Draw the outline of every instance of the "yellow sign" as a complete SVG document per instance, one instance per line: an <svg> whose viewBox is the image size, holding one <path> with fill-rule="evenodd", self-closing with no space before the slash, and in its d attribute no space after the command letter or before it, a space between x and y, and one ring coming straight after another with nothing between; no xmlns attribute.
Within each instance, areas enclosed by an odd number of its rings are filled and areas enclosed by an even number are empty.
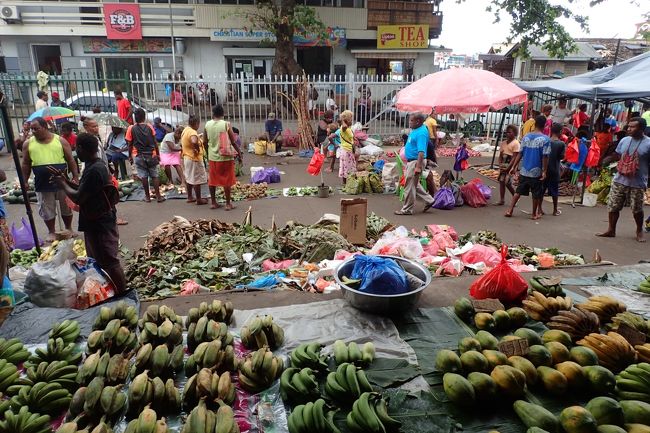
<svg viewBox="0 0 650 433"><path fill-rule="evenodd" d="M429 47L429 25L384 25L377 27L377 49L420 49Z"/></svg>

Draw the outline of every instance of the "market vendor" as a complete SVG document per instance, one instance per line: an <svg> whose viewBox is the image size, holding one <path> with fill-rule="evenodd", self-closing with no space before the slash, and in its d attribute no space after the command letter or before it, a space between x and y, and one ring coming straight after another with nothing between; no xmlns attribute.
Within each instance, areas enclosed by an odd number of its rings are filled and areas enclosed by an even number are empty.
<svg viewBox="0 0 650 433"><path fill-rule="evenodd" d="M269 112L265 124L265 131L267 142L275 142L275 152L280 152L281 150L283 139L282 135L283 127L281 120L277 119L275 112Z"/></svg>
<svg viewBox="0 0 650 433"><path fill-rule="evenodd" d="M119 260L119 236L117 225L115 204L119 199L118 191L113 184L107 167L99 156L98 151L98 142L95 137L87 133L82 133L78 135L77 146L77 157L86 164L79 185L68 180L67 176L60 170L52 169L54 179L59 187L71 200L79 205L79 231L84 232L85 245L88 256L94 258L99 266L108 273L114 284L117 293L123 293L128 289L125 275Z"/></svg>

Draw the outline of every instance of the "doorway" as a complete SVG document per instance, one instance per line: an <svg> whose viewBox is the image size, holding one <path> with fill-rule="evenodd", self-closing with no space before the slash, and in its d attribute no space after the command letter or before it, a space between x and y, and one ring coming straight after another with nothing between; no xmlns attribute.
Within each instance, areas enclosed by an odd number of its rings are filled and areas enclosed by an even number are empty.
<svg viewBox="0 0 650 433"><path fill-rule="evenodd" d="M297 61L303 68L307 75L330 75L331 71L331 48L326 46L313 46L315 47L301 48L297 48Z"/></svg>
<svg viewBox="0 0 650 433"><path fill-rule="evenodd" d="M62 71L61 60L61 51L59 45L32 45L34 67L36 71L43 71L51 75L61 75Z"/></svg>

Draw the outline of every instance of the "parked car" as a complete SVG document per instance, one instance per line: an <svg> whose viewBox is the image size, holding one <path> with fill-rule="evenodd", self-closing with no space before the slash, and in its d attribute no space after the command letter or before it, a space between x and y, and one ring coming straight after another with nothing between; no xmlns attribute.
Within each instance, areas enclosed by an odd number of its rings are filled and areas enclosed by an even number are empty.
<svg viewBox="0 0 650 433"><path fill-rule="evenodd" d="M70 109L79 112L80 116L88 116L92 114L92 109L96 106L100 107L102 112L109 113L117 115L116 101L113 92L90 91L86 91L75 94L64 101ZM142 101L137 98L132 98L132 109L141 108L147 112L147 119L152 123L154 118L160 117L163 123L175 128L179 125L186 125L189 117L188 114L168 108L157 108L147 107ZM128 97L125 92L124 96Z"/></svg>

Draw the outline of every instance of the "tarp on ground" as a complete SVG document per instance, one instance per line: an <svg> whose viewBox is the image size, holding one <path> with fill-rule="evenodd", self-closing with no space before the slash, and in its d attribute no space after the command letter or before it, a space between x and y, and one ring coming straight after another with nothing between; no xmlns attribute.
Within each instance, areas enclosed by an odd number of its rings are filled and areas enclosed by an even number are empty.
<svg viewBox="0 0 650 433"><path fill-rule="evenodd" d="M612 100L646 98L650 98L650 88L647 84L647 78L650 74L650 51L615 65L588 72L580 75L559 79L532 81L514 81L518 86L529 92L553 92L585 100Z"/></svg>

